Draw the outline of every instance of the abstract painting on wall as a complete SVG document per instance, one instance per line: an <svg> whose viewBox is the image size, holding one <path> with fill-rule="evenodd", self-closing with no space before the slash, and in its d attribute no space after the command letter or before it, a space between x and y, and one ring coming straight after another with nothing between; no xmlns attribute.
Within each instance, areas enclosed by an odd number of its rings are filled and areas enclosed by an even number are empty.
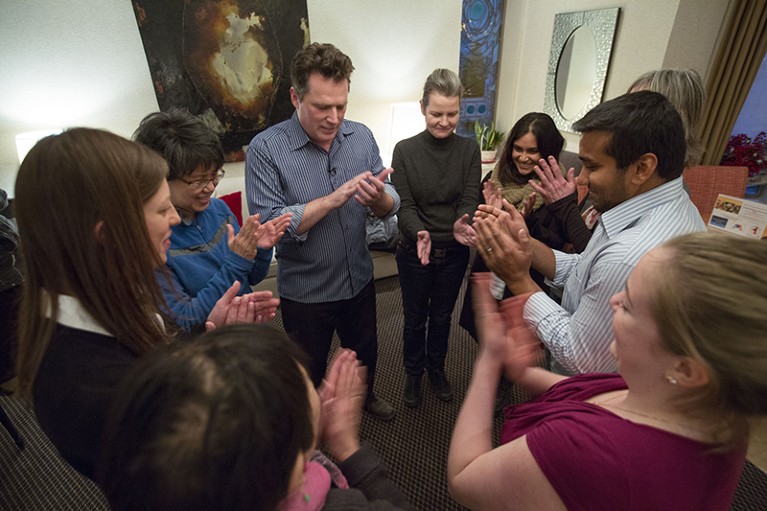
<svg viewBox="0 0 767 511"><path fill-rule="evenodd" d="M456 131L461 135L474 137L473 125L475 121L488 124L493 121L496 96L498 63L504 0L463 0L459 69L459 74L465 90L461 104L460 123Z"/></svg>
<svg viewBox="0 0 767 511"><path fill-rule="evenodd" d="M255 134L276 123L289 118L294 109L290 101L290 63L294 54L310 42L306 0L132 0L133 5L160 110L165 111L172 107L184 108L204 120L221 138L228 161L243 160L242 147L248 144Z"/></svg>

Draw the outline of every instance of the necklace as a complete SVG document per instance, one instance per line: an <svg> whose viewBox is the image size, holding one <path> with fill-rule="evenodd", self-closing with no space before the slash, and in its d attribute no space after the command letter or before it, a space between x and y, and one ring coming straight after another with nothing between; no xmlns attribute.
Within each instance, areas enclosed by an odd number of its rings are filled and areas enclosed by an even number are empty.
<svg viewBox="0 0 767 511"><path fill-rule="evenodd" d="M630 414L647 418L660 422L689 430L701 434L708 436L708 432L702 429L693 427L687 424L666 419L652 415L620 407L610 403L621 397L626 397L629 391L627 390L623 392L601 401L593 403L604 408L611 408L625 412Z"/></svg>

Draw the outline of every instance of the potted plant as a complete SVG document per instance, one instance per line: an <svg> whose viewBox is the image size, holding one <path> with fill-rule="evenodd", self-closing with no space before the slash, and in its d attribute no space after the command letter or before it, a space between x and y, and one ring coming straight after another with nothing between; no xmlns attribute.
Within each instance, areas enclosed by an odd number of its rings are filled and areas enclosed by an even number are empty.
<svg viewBox="0 0 767 511"><path fill-rule="evenodd" d="M497 131L493 122L489 125L475 121L474 128L475 137L480 147L482 154L481 158L483 163L487 163L495 161L498 147L506 134L501 131Z"/></svg>

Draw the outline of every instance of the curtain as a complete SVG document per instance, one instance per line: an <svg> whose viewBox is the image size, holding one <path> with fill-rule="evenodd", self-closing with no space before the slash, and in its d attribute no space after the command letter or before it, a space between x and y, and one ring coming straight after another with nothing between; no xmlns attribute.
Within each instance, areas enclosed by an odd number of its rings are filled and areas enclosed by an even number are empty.
<svg viewBox="0 0 767 511"><path fill-rule="evenodd" d="M718 165L738 116L749 93L752 84L767 50L767 0L732 0L731 13L725 25L720 43L707 80L707 90L708 96L700 128L700 138L705 148L702 165Z"/></svg>

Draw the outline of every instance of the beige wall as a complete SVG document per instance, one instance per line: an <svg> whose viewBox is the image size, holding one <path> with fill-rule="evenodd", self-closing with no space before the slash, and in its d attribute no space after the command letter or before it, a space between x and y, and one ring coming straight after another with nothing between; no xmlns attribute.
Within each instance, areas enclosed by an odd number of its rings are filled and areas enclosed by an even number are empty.
<svg viewBox="0 0 767 511"><path fill-rule="evenodd" d="M89 126L107 129L129 137L142 117L157 108L146 60L129 0L83 0L79 2L43 1L0 1L0 106L0 187L12 191L18 164L13 136L20 132L54 127ZM507 0L500 73L497 118L499 125L506 130L523 113L542 109L545 78L554 13L621 6L622 10L605 93L606 99L621 94L638 74L670 63L679 66L690 65L705 73L727 0ZM307 0L312 40L335 43L351 56L357 69L353 76L348 117L370 125L383 152L387 151L392 102L417 101L425 76L437 66L457 69L460 35L461 0L358 0L350 3L333 0ZM232 166L233 173L242 172L242 164Z"/></svg>
<svg viewBox="0 0 767 511"><path fill-rule="evenodd" d="M726 8L730 0L582 0L575 2L568 0L508 0L504 23L505 35L503 43L499 91L496 115L499 125L508 130L518 118L529 111L543 111L545 85L554 17L556 13L621 7L603 99L610 99L624 93L637 76L647 71L664 67L692 67L705 76ZM570 150L577 150L578 135L564 132Z"/></svg>
<svg viewBox="0 0 767 511"><path fill-rule="evenodd" d="M459 62L461 16L461 2L457 0L405 0L340 2L336 0L307 0L312 40L322 42L332 42L350 56L355 66L351 87L347 117L364 123L373 130L382 153L392 152L389 146L389 132L391 125L391 103L419 101L426 77L436 68L448 68L457 71Z"/></svg>

